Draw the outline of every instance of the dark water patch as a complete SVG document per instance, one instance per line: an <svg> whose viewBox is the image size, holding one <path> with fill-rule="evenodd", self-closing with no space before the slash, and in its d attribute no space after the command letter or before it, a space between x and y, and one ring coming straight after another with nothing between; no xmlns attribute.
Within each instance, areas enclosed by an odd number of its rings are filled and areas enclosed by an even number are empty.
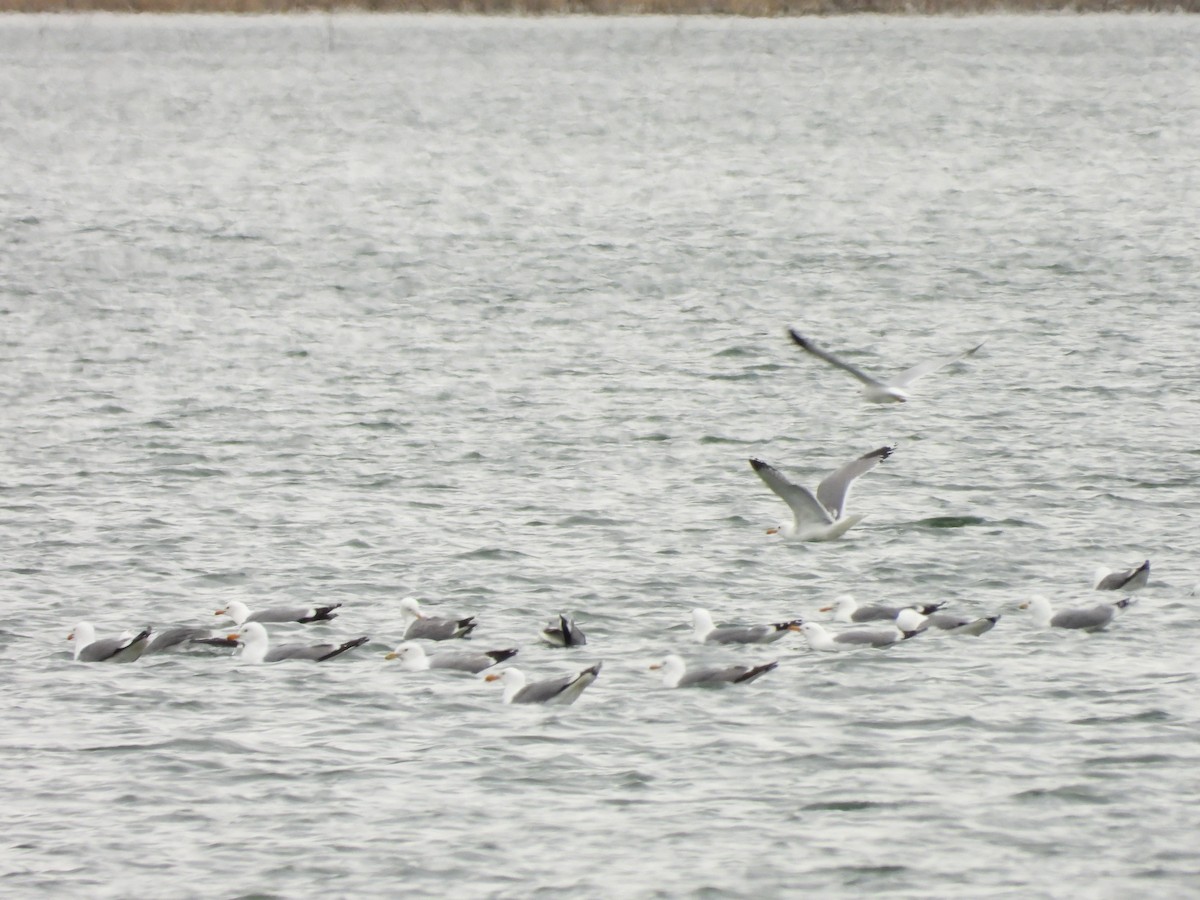
<svg viewBox="0 0 1200 900"><path fill-rule="evenodd" d="M844 800L823 801L804 805L800 809L807 811L863 812L867 812L880 809L898 808L909 804L897 802L890 802L848 799Z"/></svg>
<svg viewBox="0 0 1200 900"><path fill-rule="evenodd" d="M626 521L613 519L599 516L573 515L560 521L557 525L564 526L612 526L630 524Z"/></svg>
<svg viewBox="0 0 1200 900"><path fill-rule="evenodd" d="M989 524L987 519L975 516L945 516L941 517L935 517L919 520L915 524L919 526L938 529L951 529Z"/></svg>
<svg viewBox="0 0 1200 900"><path fill-rule="evenodd" d="M1106 725L1146 722L1163 722L1172 721L1175 717L1163 710L1154 709L1127 715L1106 717L1102 716L1092 716L1070 721L1071 725ZM1069 697L1074 696L1074 692L1065 692L1065 696Z"/></svg>
<svg viewBox="0 0 1200 900"><path fill-rule="evenodd" d="M200 479L224 476L228 474L227 470L197 466L166 466L156 470L158 474L174 476L189 479Z"/></svg>
<svg viewBox="0 0 1200 900"><path fill-rule="evenodd" d="M1187 765L1188 761L1175 756L1163 754L1144 754L1140 755L1114 756L1098 757L1082 761L1084 766L1122 766L1127 765L1136 766L1179 763Z"/></svg>
<svg viewBox="0 0 1200 900"><path fill-rule="evenodd" d="M348 427L361 428L370 431L403 431L408 427L404 424L385 419L383 420L362 420L351 423Z"/></svg>
<svg viewBox="0 0 1200 900"><path fill-rule="evenodd" d="M1054 788L1033 788L1015 793L1011 797L1018 802L1030 802L1065 801L1098 805L1106 805L1112 802L1108 798L1098 794L1089 787L1082 785L1070 785Z"/></svg>
<svg viewBox="0 0 1200 900"><path fill-rule="evenodd" d="M501 560L526 558L527 554L514 550L508 550L501 548L483 548L458 554L453 558L463 560Z"/></svg>
<svg viewBox="0 0 1200 900"><path fill-rule="evenodd" d="M704 435L700 437L698 442L703 445L708 445L712 444L721 445L752 446L760 442L759 441L721 436L717 435Z"/></svg>
<svg viewBox="0 0 1200 900"><path fill-rule="evenodd" d="M666 442L671 440L671 436L665 433L658 432L637 436L634 440L642 442Z"/></svg>

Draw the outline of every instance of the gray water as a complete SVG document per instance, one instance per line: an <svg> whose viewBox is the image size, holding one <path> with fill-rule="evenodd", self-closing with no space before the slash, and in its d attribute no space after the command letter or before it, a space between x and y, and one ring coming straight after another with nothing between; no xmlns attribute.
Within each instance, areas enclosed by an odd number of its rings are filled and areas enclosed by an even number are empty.
<svg viewBox="0 0 1200 900"><path fill-rule="evenodd" d="M479 19L345 15L281 17L0 17L0 544L3 567L0 894L19 897L600 896L1178 897L1200 893L1197 661L1198 398L1196 212L1200 202L1200 20L1178 16L803 19ZM251 604L344 603L333 624L274 629L315 641L372 635L368 646L330 663L248 667L220 653L165 654L126 665L75 664L64 637L83 618L107 634L143 624L207 623L232 598ZM700 604L728 623L808 616L845 591L863 600L948 601L957 612L1003 616L981 639L926 635L887 651L816 655L795 635L767 648L708 649L691 643L687 613ZM412 592L433 612L478 615L477 648L521 647L516 663L536 678L604 662L601 678L570 708L504 707L499 688L465 675L402 673L382 659L401 637L398 600ZM782 544L763 533L786 513L746 463L759 455L805 483L886 442L897 452L856 486L852 506L869 517L836 543ZM1064 606L1087 600L1094 567L1154 562L1139 604L1097 635L1038 632L1017 604L1037 592ZM849 377L802 355L785 337L790 324L880 373L987 341L976 356L926 379L904 406L867 406ZM673 650L696 662L780 660L777 672L727 691L667 690L646 666ZM560 609L575 614L591 641L578 651L538 646L536 629Z"/></svg>

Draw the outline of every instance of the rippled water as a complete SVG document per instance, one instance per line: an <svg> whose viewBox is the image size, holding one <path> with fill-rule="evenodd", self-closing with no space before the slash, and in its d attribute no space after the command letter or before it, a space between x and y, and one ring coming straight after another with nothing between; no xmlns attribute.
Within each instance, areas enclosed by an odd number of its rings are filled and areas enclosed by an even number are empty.
<svg viewBox="0 0 1200 900"><path fill-rule="evenodd" d="M0 364L3 736L1 892L15 896L740 896L1071 897L1184 896L1198 885L1196 615L1198 476L1196 211L1200 201L1200 21L1182 17L975 17L964 19L476 19L340 15L283 18L7 17L0 19ZM176 654L113 666L73 664L65 634L84 617L106 634L136 625L216 621L211 611L238 597L255 606L320 600L345 604L335 623L291 631L327 639L372 635L368 646L332 663L248 667L217 654ZM957 611L1004 614L982 639L924 636L889 651L819 656L794 637L766 649L704 649L689 642L688 610L704 604L723 622L806 616L845 590L863 599L948 600ZM397 601L413 592L435 611L479 614L475 647L521 646L520 666L537 677L604 660L601 679L567 710L502 706L498 688L465 676L404 674L382 660L401 635ZM785 511L746 464L756 454L809 483L852 456L895 441L895 456L859 482L853 504L870 517L835 544L782 545L763 534ZM1130 565L1148 556L1155 571L1139 605L1099 635L1039 633L1015 606L1033 592L1078 603L1096 565ZM784 337L790 323L879 372L987 341L977 356L928 379L905 406L865 406L850 378L801 355ZM666 691L645 666L674 649L697 661L780 659L779 669L751 685L723 691ZM537 646L536 628L559 609L574 613L592 640L576 652Z"/></svg>

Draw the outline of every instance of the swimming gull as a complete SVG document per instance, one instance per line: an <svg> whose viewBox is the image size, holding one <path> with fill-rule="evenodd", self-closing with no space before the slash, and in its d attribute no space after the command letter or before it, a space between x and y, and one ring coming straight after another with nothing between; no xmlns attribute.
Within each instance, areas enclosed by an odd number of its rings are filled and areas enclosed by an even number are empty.
<svg viewBox="0 0 1200 900"><path fill-rule="evenodd" d="M503 702L508 703L539 703L563 705L571 705L587 687L595 681L601 668L601 662L576 674L527 683L524 673L515 667L509 667L497 673L491 673L485 676L486 681L501 681L504 686Z"/></svg>
<svg viewBox="0 0 1200 900"><path fill-rule="evenodd" d="M573 619L563 614L559 614L557 621L552 620L545 625L539 633L542 639L553 646L560 647L569 647L586 645L587 641L586 636Z"/></svg>
<svg viewBox="0 0 1200 900"><path fill-rule="evenodd" d="M971 618L943 612L934 612L924 616L917 609L907 608L900 611L895 618L895 625L903 631L922 631L932 628L952 634L965 634L975 636L981 635L993 628L1001 616L997 615L983 617Z"/></svg>
<svg viewBox="0 0 1200 900"><path fill-rule="evenodd" d="M777 667L778 663L774 661L758 665L740 665L704 667L688 669L683 657L673 654L665 657L663 661L649 666L651 670L662 670L664 685L669 688L700 686L723 686L729 684L749 683Z"/></svg>
<svg viewBox="0 0 1200 900"><path fill-rule="evenodd" d="M798 629L801 623L800 619L777 623L753 625L730 625L716 626L708 610L703 608L695 608L692 612L694 638L701 643L737 644L773 642Z"/></svg>
<svg viewBox="0 0 1200 900"><path fill-rule="evenodd" d="M1103 629L1112 621L1118 611L1136 603L1135 597L1128 597L1112 603L1101 603L1090 606L1065 610L1055 613L1048 599L1043 596L1034 596L1028 601L1019 604L1020 609L1030 609L1036 626L1044 628L1049 627L1080 630L1091 632Z"/></svg>
<svg viewBox="0 0 1200 900"><path fill-rule="evenodd" d="M406 627L404 635L405 639L425 639L439 641L466 637L478 625L474 621L474 616L457 619L449 619L430 616L421 612L417 600L413 597L406 597L400 603L400 608Z"/></svg>
<svg viewBox="0 0 1200 900"><path fill-rule="evenodd" d="M922 615L929 615L943 608L946 603L916 604L905 607L877 604L859 606L852 595L845 594L838 597L835 604L828 605L820 608L821 612L834 611L834 620L846 624L863 623L873 621L894 621L903 609L913 609Z"/></svg>
<svg viewBox="0 0 1200 900"><path fill-rule="evenodd" d="M114 637L97 638L94 627L88 622L84 621L77 624L67 639L74 642L74 660L82 662L98 662L102 661L131 662L139 658L145 650L151 633L151 627L146 627L136 634L130 631Z"/></svg>
<svg viewBox="0 0 1200 900"><path fill-rule="evenodd" d="M421 645L414 643L403 643L384 657L389 660L399 659L402 671L417 672L432 669L448 669L472 673L478 673L510 658L519 653L516 648L477 652L449 650L427 655Z"/></svg>
<svg viewBox="0 0 1200 900"><path fill-rule="evenodd" d="M918 379L962 358L972 355L982 347L982 343L961 353L924 362L905 370L886 382L874 378L852 364L819 347L793 329L788 330L793 341L804 350L822 360L849 373L863 384L863 394L868 401L880 403L905 402L909 399L909 394L903 390Z"/></svg>
<svg viewBox="0 0 1200 900"><path fill-rule="evenodd" d="M235 600L229 602L225 608L215 611L214 615L228 615L239 627L247 622L276 623L307 623L333 620L336 616L335 610L341 607L342 603L312 607L272 607L252 612L243 602Z"/></svg>
<svg viewBox="0 0 1200 900"><path fill-rule="evenodd" d="M793 514L793 520L767 530L768 534L778 533L785 538L803 541L824 541L836 539L864 518L862 514L845 515L845 506L854 480L872 469L894 452L894 446L884 446L851 461L824 478L819 484L815 493L790 481L776 469L760 459L752 458L750 464L766 485L786 502Z"/></svg>
<svg viewBox="0 0 1200 900"><path fill-rule="evenodd" d="M253 664L275 662L292 659L309 660L317 662L328 660L363 644L370 640L366 635L341 644L325 643L312 645L298 644L287 644L272 648L265 627L257 622L247 622L238 633L229 635L230 640L239 640L243 643L242 660Z"/></svg>
<svg viewBox="0 0 1200 900"><path fill-rule="evenodd" d="M1102 567L1097 569L1094 578L1094 589L1133 592L1147 585L1150 572L1150 562L1147 558L1141 565L1122 571L1111 571Z"/></svg>
<svg viewBox="0 0 1200 900"><path fill-rule="evenodd" d="M806 622L799 628L813 650L829 652L850 650L866 647L879 648L886 647L912 637L918 632L903 632L896 628L854 628L831 635L818 623Z"/></svg>
<svg viewBox="0 0 1200 900"><path fill-rule="evenodd" d="M155 633L145 650L149 654L158 653L177 648L199 646L210 646L236 648L238 643L207 628L192 626L176 626Z"/></svg>

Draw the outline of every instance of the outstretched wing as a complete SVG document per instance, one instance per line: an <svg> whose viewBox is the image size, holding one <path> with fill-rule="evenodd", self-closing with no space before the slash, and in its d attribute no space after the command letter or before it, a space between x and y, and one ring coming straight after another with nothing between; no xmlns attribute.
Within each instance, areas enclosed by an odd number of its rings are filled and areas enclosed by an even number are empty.
<svg viewBox="0 0 1200 900"><path fill-rule="evenodd" d="M842 516L847 498L853 481L873 468L894 453L894 446L886 446L870 452L846 464L822 480L817 489L816 498L835 520Z"/></svg>
<svg viewBox="0 0 1200 900"><path fill-rule="evenodd" d="M974 354L984 345L982 343L966 351L950 356L926 361L903 371L890 380L889 384L895 387L905 387L918 379L958 360Z"/></svg>
<svg viewBox="0 0 1200 900"><path fill-rule="evenodd" d="M883 387L882 383L855 366L819 347L811 341L801 335L793 329L789 329L789 335L796 344L807 352L826 362L847 372L866 385Z"/></svg>
<svg viewBox="0 0 1200 900"><path fill-rule="evenodd" d="M792 483L775 468L762 460L752 458L749 462L759 476L788 506L792 510L797 526L809 523L827 525L833 522L834 518L813 493L806 488Z"/></svg>

